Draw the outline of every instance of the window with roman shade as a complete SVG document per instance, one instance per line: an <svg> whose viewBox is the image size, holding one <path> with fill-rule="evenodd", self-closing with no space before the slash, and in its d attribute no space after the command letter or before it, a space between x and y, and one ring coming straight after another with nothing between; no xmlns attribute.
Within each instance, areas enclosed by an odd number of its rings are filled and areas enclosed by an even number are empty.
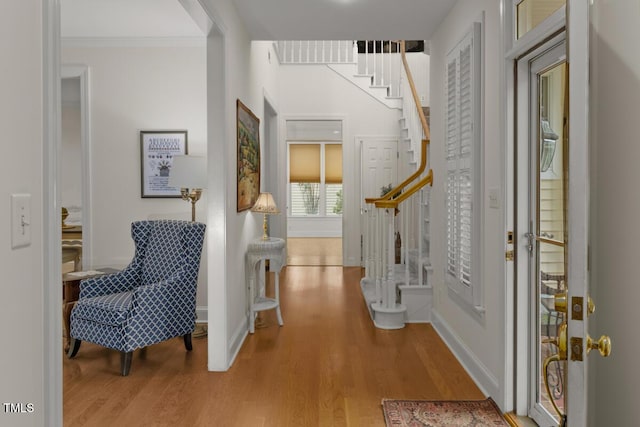
<svg viewBox="0 0 640 427"><path fill-rule="evenodd" d="M289 216L342 216L342 120L288 120L286 128L289 151Z"/></svg>
<svg viewBox="0 0 640 427"><path fill-rule="evenodd" d="M449 52L446 63L446 108L445 112L446 180L446 271L447 285L467 302L476 306L481 305L480 268L479 262L480 178L481 139L480 124L480 85L481 73L480 24L475 22L471 29L454 49Z"/></svg>

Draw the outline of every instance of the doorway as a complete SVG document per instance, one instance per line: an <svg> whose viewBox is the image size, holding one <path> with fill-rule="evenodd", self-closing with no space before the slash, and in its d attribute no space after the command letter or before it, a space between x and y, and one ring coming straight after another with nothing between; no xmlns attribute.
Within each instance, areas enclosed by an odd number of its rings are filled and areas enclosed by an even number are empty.
<svg viewBox="0 0 640 427"><path fill-rule="evenodd" d="M287 173L287 199L287 265L343 266L343 214L344 210L343 167L343 119L295 119L291 118L286 121Z"/></svg>
<svg viewBox="0 0 640 427"><path fill-rule="evenodd" d="M62 230L63 264L67 259L64 254L78 254L74 262L63 265L63 273L73 269L88 269L92 268L91 207L91 165L90 161L91 143L89 100L89 74L88 67L84 65L62 65L61 78L61 139L59 184L60 200L62 215Z"/></svg>
<svg viewBox="0 0 640 427"><path fill-rule="evenodd" d="M524 241L526 248L521 265L527 272L523 280L527 289L521 288L527 297L529 318L528 339L529 392L528 415L540 425L559 425L565 413L566 360L561 360L558 338L566 329L566 314L557 301L567 289L566 263L567 257L567 244L568 146L567 129L568 123L567 98L568 82L565 43L563 39L542 47L518 62L519 75L525 82L520 82L518 92L519 103L525 110L519 109L519 116L528 122L518 135L518 148L525 153L528 174L522 185L523 194L528 194L527 200L522 199L520 207L526 211Z"/></svg>

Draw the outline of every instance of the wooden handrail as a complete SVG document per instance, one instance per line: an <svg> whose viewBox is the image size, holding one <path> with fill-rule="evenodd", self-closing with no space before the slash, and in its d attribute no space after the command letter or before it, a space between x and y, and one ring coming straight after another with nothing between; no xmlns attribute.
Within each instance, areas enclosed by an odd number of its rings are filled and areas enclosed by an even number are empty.
<svg viewBox="0 0 640 427"><path fill-rule="evenodd" d="M407 76L407 80L411 89L412 94L415 104L416 105L424 133L426 139L430 141L430 130L425 117L424 114L419 96L418 95L414 82L406 56L405 40L401 40L400 43L402 60L405 70Z"/></svg>
<svg viewBox="0 0 640 427"><path fill-rule="evenodd" d="M405 191L399 196L394 199L376 201L374 204L376 208L397 208L399 204L410 197L426 185L428 184L433 185L433 173L430 169L426 176L417 182L407 190Z"/></svg>
<svg viewBox="0 0 640 427"><path fill-rule="evenodd" d="M392 196L402 191L405 187L422 174L422 173L426 168L427 161L426 152L427 145L429 144L429 140L423 138L421 148L421 161L418 169L411 175L400 184L382 196L377 198L365 198L365 202L368 204L374 203L379 201L388 200L392 198Z"/></svg>
<svg viewBox="0 0 640 427"><path fill-rule="evenodd" d="M416 192L421 188L428 183L432 185L433 177L432 169L429 171L426 177L421 180L408 190L401 193L404 189L407 186L422 174L426 168L427 162L427 146L430 142L430 132L413 79L406 56L405 40L400 40L401 55L403 64L407 78L418 113L425 137L422 141L421 150L421 161L418 169L400 184L382 196L377 198L365 198L365 203L370 204L375 204L376 207L397 207L397 205ZM392 200L392 197L400 192L401 195Z"/></svg>

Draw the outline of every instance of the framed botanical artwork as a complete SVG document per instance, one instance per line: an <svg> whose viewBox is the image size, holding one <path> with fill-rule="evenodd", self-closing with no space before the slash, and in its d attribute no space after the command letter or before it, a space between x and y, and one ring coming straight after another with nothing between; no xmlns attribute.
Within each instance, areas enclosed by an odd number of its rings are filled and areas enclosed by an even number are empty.
<svg viewBox="0 0 640 427"><path fill-rule="evenodd" d="M237 100L237 211L240 212L249 209L254 205L258 198L260 190L260 162L259 119L239 100Z"/></svg>
<svg viewBox="0 0 640 427"><path fill-rule="evenodd" d="M187 154L187 130L176 130L174 131L140 131L141 157L141 198L181 198L180 189L169 186L169 178L174 156Z"/></svg>

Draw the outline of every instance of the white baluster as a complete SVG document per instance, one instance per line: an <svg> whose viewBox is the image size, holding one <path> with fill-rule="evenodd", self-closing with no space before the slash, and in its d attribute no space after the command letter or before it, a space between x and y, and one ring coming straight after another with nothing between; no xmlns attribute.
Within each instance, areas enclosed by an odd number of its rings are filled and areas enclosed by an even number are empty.
<svg viewBox="0 0 640 427"><path fill-rule="evenodd" d="M375 223L374 245L375 267L376 289L376 303L381 305L382 301L382 264L381 249L382 243L381 234L381 216L378 209L376 207L374 219Z"/></svg>
<svg viewBox="0 0 640 427"><path fill-rule="evenodd" d="M423 245L424 215L424 189L421 188L419 198L419 207L418 230L418 264L418 284L422 286L424 282L423 279Z"/></svg>
<svg viewBox="0 0 640 427"><path fill-rule="evenodd" d="M385 85L385 76L384 72L385 68L385 57L388 55L385 55L384 48L384 41L381 40L381 50L380 48L381 53L380 58L381 56L381 62L380 81L380 85L383 86Z"/></svg>
<svg viewBox="0 0 640 427"><path fill-rule="evenodd" d="M352 41L352 47L351 56L352 54L351 62L357 63L358 61L358 52L357 41L353 40L355 41Z"/></svg>
<svg viewBox="0 0 640 427"><path fill-rule="evenodd" d="M377 77L377 55L376 53L377 49L376 45L376 41L374 39L373 44L373 85L376 85Z"/></svg>
<svg viewBox="0 0 640 427"><path fill-rule="evenodd" d="M394 236L394 208L387 208L385 211L387 220L386 229L386 252L387 262L386 266L387 274L387 301L386 308L394 308L396 303L395 292L395 286L394 267L395 263Z"/></svg>
<svg viewBox="0 0 640 427"><path fill-rule="evenodd" d="M368 40L366 40L364 41L365 45L365 75L369 75L369 57Z"/></svg>

